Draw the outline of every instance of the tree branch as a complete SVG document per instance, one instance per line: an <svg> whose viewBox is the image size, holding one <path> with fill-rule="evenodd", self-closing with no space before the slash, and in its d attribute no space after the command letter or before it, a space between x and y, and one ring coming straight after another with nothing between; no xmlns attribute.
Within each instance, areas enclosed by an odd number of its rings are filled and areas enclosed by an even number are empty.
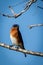
<svg viewBox="0 0 43 65"><path fill-rule="evenodd" d="M38 8L43 9L43 7L39 6L37 6Z"/></svg>
<svg viewBox="0 0 43 65"><path fill-rule="evenodd" d="M32 29L34 27L43 26L43 24L32 24L34 25L30 25L29 28L30 29Z"/></svg>
<svg viewBox="0 0 43 65"><path fill-rule="evenodd" d="M16 18L20 16L29 9L31 5L37 1L38 0L31 0L27 2L24 9L19 13L18 14L14 12L13 8L10 6L9 7L9 8L11 11L13 15L14 16L12 16L5 14L0 13L1 15L9 18Z"/></svg>
<svg viewBox="0 0 43 65"><path fill-rule="evenodd" d="M20 48L18 49L14 47L9 47L11 46L0 42L0 46L11 50L20 52L32 55L39 56L43 57L43 53L39 52L37 52L26 50Z"/></svg>

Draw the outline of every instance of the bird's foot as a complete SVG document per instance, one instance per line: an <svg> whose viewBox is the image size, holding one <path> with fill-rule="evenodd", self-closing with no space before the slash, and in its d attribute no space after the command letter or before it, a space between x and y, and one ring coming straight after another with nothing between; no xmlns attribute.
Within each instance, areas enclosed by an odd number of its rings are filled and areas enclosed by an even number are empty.
<svg viewBox="0 0 43 65"><path fill-rule="evenodd" d="M10 45L10 47L13 47L15 45Z"/></svg>
<svg viewBox="0 0 43 65"><path fill-rule="evenodd" d="M15 46L15 48L19 49L19 46Z"/></svg>

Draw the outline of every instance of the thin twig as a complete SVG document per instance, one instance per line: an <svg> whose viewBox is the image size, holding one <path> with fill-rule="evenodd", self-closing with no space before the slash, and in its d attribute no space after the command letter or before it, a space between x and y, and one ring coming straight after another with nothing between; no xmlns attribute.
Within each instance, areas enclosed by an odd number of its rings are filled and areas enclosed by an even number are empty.
<svg viewBox="0 0 43 65"><path fill-rule="evenodd" d="M31 0L27 2L25 8L19 13L18 14L16 13L15 12L12 7L13 6L9 6L9 8L11 11L13 15L14 16L12 16L5 14L0 14L3 16L10 18L16 18L20 16L29 9L31 5L37 1L38 0Z"/></svg>
<svg viewBox="0 0 43 65"><path fill-rule="evenodd" d="M43 57L43 53L39 52L37 52L26 50L20 48L18 49L14 47L9 47L11 46L0 42L0 46L11 50L21 52L27 54L38 56Z"/></svg>
<svg viewBox="0 0 43 65"><path fill-rule="evenodd" d="M34 25L29 25L29 29L32 29L34 27L43 26L43 24L32 24Z"/></svg>
<svg viewBox="0 0 43 65"><path fill-rule="evenodd" d="M43 9L43 7L39 6L37 6L38 8Z"/></svg>

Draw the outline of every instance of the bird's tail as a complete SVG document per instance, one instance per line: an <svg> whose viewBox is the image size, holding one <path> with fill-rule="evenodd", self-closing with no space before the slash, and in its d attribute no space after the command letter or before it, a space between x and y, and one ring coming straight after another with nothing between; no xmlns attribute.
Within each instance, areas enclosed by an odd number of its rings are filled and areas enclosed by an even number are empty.
<svg viewBox="0 0 43 65"><path fill-rule="evenodd" d="M24 53L24 56L27 57L26 53ZM26 50L25 49L24 47L22 48L20 49L22 49Z"/></svg>
<svg viewBox="0 0 43 65"><path fill-rule="evenodd" d="M24 56L27 57L26 53L24 53ZM24 48L23 48L24 50L26 49Z"/></svg>
<svg viewBox="0 0 43 65"><path fill-rule="evenodd" d="M25 57L27 57L27 56L24 52Z"/></svg>

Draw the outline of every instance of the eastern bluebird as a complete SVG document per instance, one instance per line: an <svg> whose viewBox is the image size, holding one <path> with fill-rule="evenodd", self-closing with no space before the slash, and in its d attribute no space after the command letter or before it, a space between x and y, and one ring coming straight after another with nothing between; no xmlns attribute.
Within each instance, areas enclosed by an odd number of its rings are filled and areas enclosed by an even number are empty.
<svg viewBox="0 0 43 65"><path fill-rule="evenodd" d="M18 47L22 48L20 49L25 49L24 46L24 45L23 41L22 36L19 30L19 25L18 24L14 24L11 29L10 32L10 36L12 43L11 47L15 45ZM26 54L24 52L24 54L26 58Z"/></svg>

